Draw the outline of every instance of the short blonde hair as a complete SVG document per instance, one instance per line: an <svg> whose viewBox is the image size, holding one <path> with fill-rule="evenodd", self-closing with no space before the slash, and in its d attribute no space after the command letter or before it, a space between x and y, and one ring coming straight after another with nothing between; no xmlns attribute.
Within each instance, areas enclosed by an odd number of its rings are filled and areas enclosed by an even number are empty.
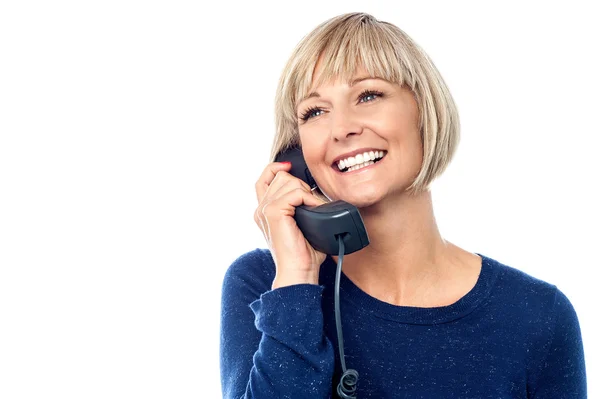
<svg viewBox="0 0 600 399"><path fill-rule="evenodd" d="M293 52L282 73L276 93L275 112L276 131L271 150L271 163L279 152L293 145L301 145L298 130L297 105L311 87L315 66L320 55L323 54L322 71L317 87L335 77L349 83L358 67L363 66L371 77L378 77L397 84L408 86L414 94L419 108L419 128L423 145L423 161L419 173L407 191L417 193L428 189L430 183L444 171L454 155L460 136L460 126L457 108L444 80L427 54L404 32L393 24L381 21L366 13L348 13L326 20L302 39Z"/></svg>

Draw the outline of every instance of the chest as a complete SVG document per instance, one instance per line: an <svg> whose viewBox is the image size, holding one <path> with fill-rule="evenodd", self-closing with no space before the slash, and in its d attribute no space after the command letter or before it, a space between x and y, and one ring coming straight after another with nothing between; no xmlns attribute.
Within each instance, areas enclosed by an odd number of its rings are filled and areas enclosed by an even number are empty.
<svg viewBox="0 0 600 399"><path fill-rule="evenodd" d="M501 334L493 323L451 323L436 325L411 325L382 320L367 323L358 316L349 315L343 324L345 358L347 367L358 371L359 377L357 397L365 398L527 398L526 350L518 337ZM327 322L326 327L327 335L334 345L336 360L336 368L333 383L334 392L341 373L335 323Z"/></svg>

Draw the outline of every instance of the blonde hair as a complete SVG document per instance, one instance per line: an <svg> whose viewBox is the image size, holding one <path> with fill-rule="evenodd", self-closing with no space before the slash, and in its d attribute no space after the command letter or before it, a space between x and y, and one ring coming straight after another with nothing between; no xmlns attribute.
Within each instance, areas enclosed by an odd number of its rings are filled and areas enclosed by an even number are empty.
<svg viewBox="0 0 600 399"><path fill-rule="evenodd" d="M445 83L435 66L426 53L404 32L393 24L381 21L366 13L347 13L325 21L304 37L294 50L283 71L278 85L275 104L275 117L276 131L271 150L271 163L279 152L291 146L300 145L296 110L298 102L306 95L312 84L313 72L319 56L323 54L321 78L315 83L317 87L335 77L349 83L357 69L362 65L371 77L378 77L397 84L408 86L414 94L419 108L419 128L423 145L423 160L420 171L407 191L417 193L428 189L430 183L444 171L452 159L460 138L460 126L457 108Z"/></svg>

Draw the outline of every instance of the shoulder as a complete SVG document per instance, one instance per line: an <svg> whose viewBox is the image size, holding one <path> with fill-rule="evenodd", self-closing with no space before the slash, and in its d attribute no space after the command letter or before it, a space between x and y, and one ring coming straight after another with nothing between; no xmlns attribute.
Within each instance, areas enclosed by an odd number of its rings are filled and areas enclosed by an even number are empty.
<svg viewBox="0 0 600 399"><path fill-rule="evenodd" d="M502 319L504 329L510 329L513 345L517 348L527 348L527 351L520 354L527 361L528 391L534 392L534 397L554 397L561 394L571 397L583 397L586 387L585 360L582 337L578 315L570 299L557 285L540 279L518 269L488 258L490 267L498 271L494 292L501 307L501 314L507 317Z"/></svg>
<svg viewBox="0 0 600 399"><path fill-rule="evenodd" d="M541 279L512 266L507 265L492 258L482 256L483 260L496 274L494 294L498 302L503 304L504 311L511 314L519 319L524 331L535 332L539 336L544 336L545 341L553 336L556 324L564 324L578 325L577 315L573 305L565 293L556 285ZM546 332L543 334L539 334L541 330Z"/></svg>
<svg viewBox="0 0 600 399"><path fill-rule="evenodd" d="M480 254L485 265L491 269L492 273L495 277L496 295L506 296L511 298L527 308L536 304L540 306L552 307L558 290L556 285L541 279L514 266L512 266L497 260Z"/></svg>
<svg viewBox="0 0 600 399"><path fill-rule="evenodd" d="M272 282L275 276L275 265L269 249L257 248L240 255L230 264L225 273L223 281L223 291L236 291L238 295L245 293L257 298L263 293L270 290Z"/></svg>

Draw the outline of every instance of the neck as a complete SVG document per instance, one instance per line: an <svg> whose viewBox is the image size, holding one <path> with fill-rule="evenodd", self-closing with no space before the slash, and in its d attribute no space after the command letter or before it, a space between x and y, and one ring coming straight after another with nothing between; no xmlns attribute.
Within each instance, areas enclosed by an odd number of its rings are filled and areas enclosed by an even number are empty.
<svg viewBox="0 0 600 399"><path fill-rule="evenodd" d="M435 220L430 192L426 191L417 195L404 194L395 198L389 198L369 207L359 208L371 243L364 249L344 257L343 270L345 275L363 290L375 296L382 297L389 302L402 303L421 300L428 290L435 289L435 281L439 282L447 273L448 262L452 263L452 253L456 254L456 247L441 237ZM336 263L338 257L334 256Z"/></svg>

